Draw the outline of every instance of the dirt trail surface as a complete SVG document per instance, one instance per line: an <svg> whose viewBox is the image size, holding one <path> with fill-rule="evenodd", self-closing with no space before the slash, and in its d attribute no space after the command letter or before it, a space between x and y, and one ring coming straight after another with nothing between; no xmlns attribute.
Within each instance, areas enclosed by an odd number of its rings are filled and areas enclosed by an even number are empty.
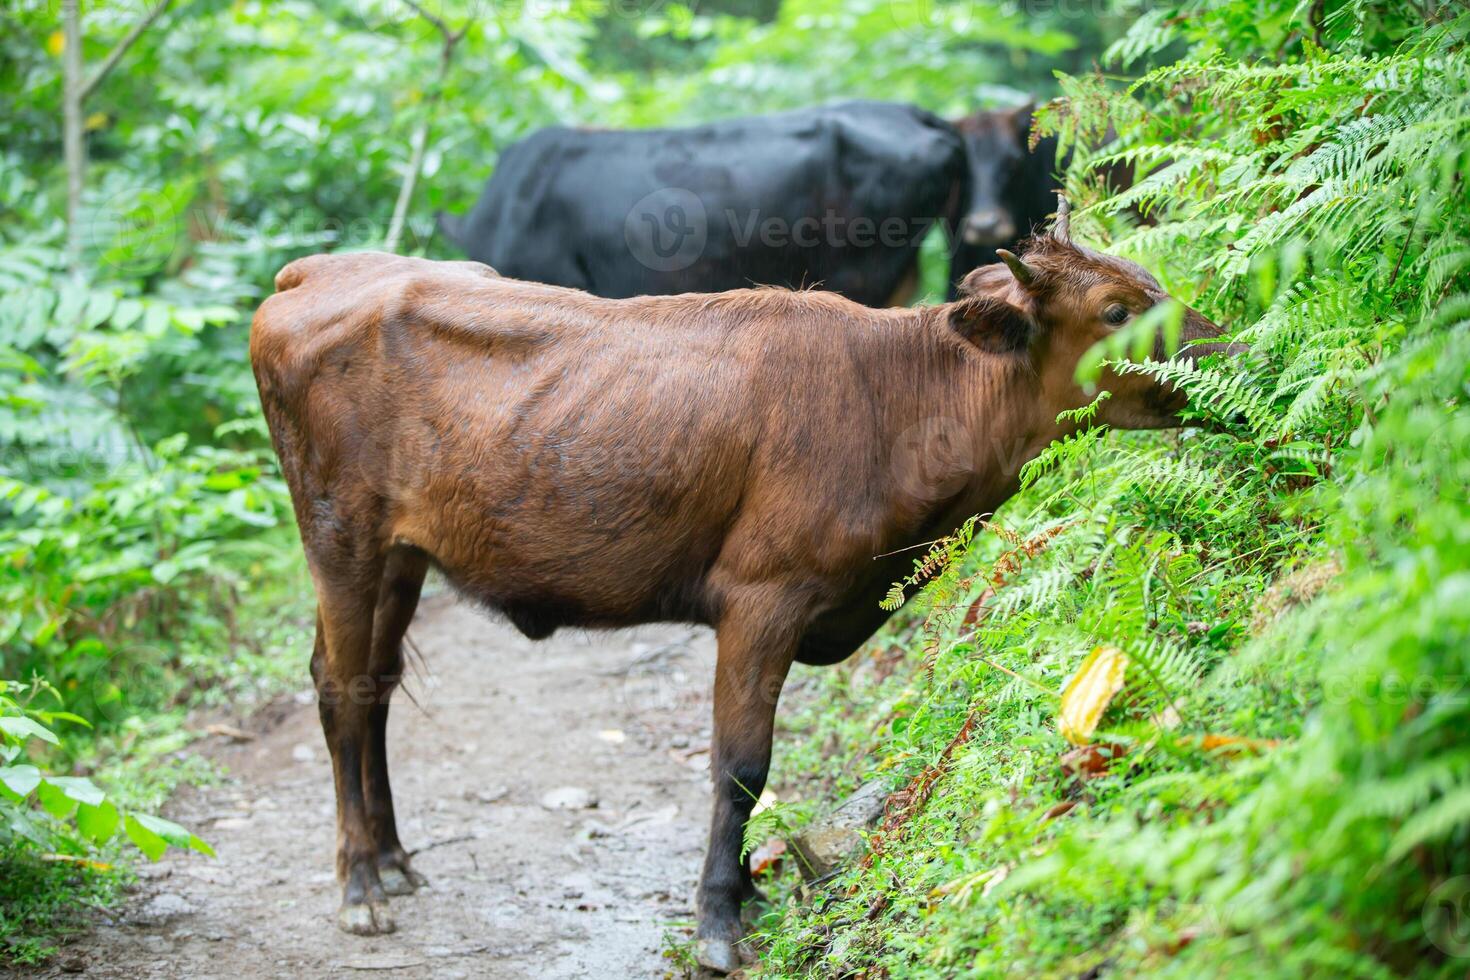
<svg viewBox="0 0 1470 980"><path fill-rule="evenodd" d="M330 768L312 700L304 693L256 716L253 739L208 750L230 775L221 786L181 795L166 812L212 842L218 859L174 853L143 871L142 886L125 906L65 949L41 975L107 977L248 977L387 976L409 978L607 978L667 976L674 967L660 953L664 932L688 926L704 842L708 803L709 690L715 655L710 631L670 625L612 633L564 632L536 644L445 594L425 599L408 636L423 656L405 684L422 708L397 693L389 727L390 764L401 836L431 885L415 895L391 899L398 932L372 939L344 935L333 924L339 891L333 874L334 806Z"/></svg>

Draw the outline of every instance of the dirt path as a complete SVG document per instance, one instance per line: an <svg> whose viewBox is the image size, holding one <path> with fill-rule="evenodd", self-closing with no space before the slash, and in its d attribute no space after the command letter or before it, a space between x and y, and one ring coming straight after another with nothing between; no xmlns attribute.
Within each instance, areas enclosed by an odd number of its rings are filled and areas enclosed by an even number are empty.
<svg viewBox="0 0 1470 980"><path fill-rule="evenodd" d="M90 977L295 977L383 975L407 978L608 978L664 976L673 968L659 953L664 932L688 924L707 820L708 693L715 649L710 631L670 626L597 634L568 632L535 644L444 594L424 601L410 634L425 662L406 684L423 710L398 693L390 722L390 758L401 834L431 886L417 895L392 899L398 932L373 939L343 935L333 925L338 893L332 870L334 816L330 770L312 702L305 694L258 719L256 739L210 751L231 775L224 785L178 799L168 812L208 839L219 852L216 860L174 853L145 871L144 886L119 914L66 949L47 973L83 968Z"/></svg>

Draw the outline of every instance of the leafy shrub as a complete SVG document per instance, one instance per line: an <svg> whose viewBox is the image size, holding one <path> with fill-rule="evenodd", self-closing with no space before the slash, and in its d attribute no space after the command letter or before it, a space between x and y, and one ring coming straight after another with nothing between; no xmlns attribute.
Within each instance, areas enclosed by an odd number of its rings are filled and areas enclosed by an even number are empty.
<svg viewBox="0 0 1470 980"><path fill-rule="evenodd" d="M69 856L83 856L121 833L149 857L157 860L170 845L214 855L208 844L175 823L149 814L122 809L88 778L48 774L29 762L21 761L31 741L57 746L61 743L52 726L61 721L85 724L83 719L69 712L33 707L37 695L59 696L54 687L40 680L24 683L0 680L0 760L6 764L0 767L0 851L10 850L19 840Z"/></svg>
<svg viewBox="0 0 1470 980"><path fill-rule="evenodd" d="M41 679L24 683L0 680L0 883L0 957L16 962L37 962L52 950L49 941L75 918L91 899L110 899L118 874L102 857L124 840L155 861L171 846L213 855L209 844L176 823L121 804L88 778L49 773L30 760L61 744L55 729L59 722L86 725L85 719L66 711L39 707L38 703L61 700L55 688Z"/></svg>
<svg viewBox="0 0 1470 980"><path fill-rule="evenodd" d="M259 534L280 524L288 509L285 491L263 449L257 417L204 428L206 438L236 441L237 448L192 443L188 431L153 436L169 420L133 405L154 388L153 375L195 355L210 324L235 321L233 307L187 305L129 293L127 287L75 284L59 272L59 254L32 246L0 251L0 334L12 343L0 351L0 557L0 666L13 677L41 673L65 691L73 709L104 728L138 707L165 705L185 683L205 683L210 673L208 660L186 655L207 640L221 642L218 617L227 617L253 567L279 559ZM168 678L170 669L187 667L193 678ZM203 634L198 644L179 641L190 630Z"/></svg>
<svg viewBox="0 0 1470 980"><path fill-rule="evenodd" d="M862 686L834 683L867 724L835 723L816 707L797 722L820 740L839 730L855 757L910 776L938 777L937 790L900 831L877 835L874 860L834 881L830 900L790 908L766 921L770 975L826 975L876 969L900 976L1083 975L1460 975L1459 901L1469 886L1470 776L1461 735L1470 723L1463 687L1470 629L1470 229L1464 222L1470 125L1470 15L1447 6L1357 2L1265 13L1258 4L1221 0L1181 4L1144 14L1111 54L1123 63L1185 48L1183 56L1123 87L1102 75L1061 79L1066 98L1046 107L1041 124L1083 147L1112 128L1116 140L1099 154L1080 150L1068 177L1076 231L1164 271L1164 279L1251 345L1246 359L1186 369L1147 363L1123 365L1180 384L1205 427L1166 435L1085 433L1055 445L1026 471L1027 486L944 572L909 643L925 669ZM1128 672L1090 744L1074 750L1059 733L1057 692L1099 644L1122 651ZM1121 162L1139 168L1131 189L1108 198L1099 172Z"/></svg>

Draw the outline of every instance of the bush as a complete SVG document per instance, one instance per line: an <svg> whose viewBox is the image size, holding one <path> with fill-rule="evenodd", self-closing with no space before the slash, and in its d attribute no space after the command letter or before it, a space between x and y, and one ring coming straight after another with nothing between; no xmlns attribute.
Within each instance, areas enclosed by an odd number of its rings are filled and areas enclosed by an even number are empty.
<svg viewBox="0 0 1470 980"><path fill-rule="evenodd" d="M70 922L76 910L94 900L109 897L116 877L112 865L98 858L114 841L126 840L154 861L171 845L214 856L209 844L176 823L120 804L88 778L47 773L31 759L45 754L44 746L60 746L57 723L86 724L85 720L70 712L39 707L38 703L62 700L54 687L40 678L24 683L0 680L0 882L0 956L18 962L34 962L51 951L47 941Z"/></svg>
<svg viewBox="0 0 1470 980"><path fill-rule="evenodd" d="M75 711L105 728L136 710L165 706L190 685L207 686L230 662L199 651L228 644L238 633L232 618L241 588L281 562L282 550L261 539L264 531L288 524L288 497L265 450L258 415L203 428L202 444L188 431L173 431L166 404L143 404L159 371L176 372L200 355L210 325L235 323L240 315L231 307L184 304L138 295L126 287L68 283L55 252L29 247L0 250L0 332L12 345L0 348L0 430L6 447L0 478L0 666L10 677L39 673L64 691Z"/></svg>
<svg viewBox="0 0 1470 980"><path fill-rule="evenodd" d="M1470 632L1470 230L1464 223L1470 120L1470 14L1392 4L1352 3L1262 18L1259 5L1223 0L1146 13L1111 53L1122 62L1186 45L1185 56L1123 88L1103 76L1062 79L1066 98L1046 107L1041 124L1070 142L1115 133L1110 148L1078 158L1068 176L1074 231L1163 270L1166 287L1187 295L1251 346L1246 360L1185 370L1149 363L1125 365L1183 386L1204 428L1163 435L1087 433L1055 445L1025 473L1026 487L967 548L940 548L945 574L927 595L921 624L900 636L922 669L875 683L834 682L860 726L813 707L798 722L815 740L846 732L845 750L879 768L938 782L926 806L875 839L875 859L832 883L832 899L769 918L769 975L827 975L877 969L898 976L1080 975L1459 975L1459 901L1470 886L1470 773L1461 736L1470 720L1462 690ZM1116 650L1128 667L1097 732L1078 749L1061 736L1058 694L1101 646ZM1107 198L1099 173L1120 162L1140 168L1130 190Z"/></svg>

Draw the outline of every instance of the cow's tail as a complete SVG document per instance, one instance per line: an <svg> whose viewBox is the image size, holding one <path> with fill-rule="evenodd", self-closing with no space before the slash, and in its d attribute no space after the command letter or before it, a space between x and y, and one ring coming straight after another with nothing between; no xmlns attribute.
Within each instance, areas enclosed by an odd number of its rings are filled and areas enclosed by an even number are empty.
<svg viewBox="0 0 1470 980"><path fill-rule="evenodd" d="M454 245L464 251L463 228L464 220L462 216L453 215L443 211L436 211L436 225L440 233Z"/></svg>

